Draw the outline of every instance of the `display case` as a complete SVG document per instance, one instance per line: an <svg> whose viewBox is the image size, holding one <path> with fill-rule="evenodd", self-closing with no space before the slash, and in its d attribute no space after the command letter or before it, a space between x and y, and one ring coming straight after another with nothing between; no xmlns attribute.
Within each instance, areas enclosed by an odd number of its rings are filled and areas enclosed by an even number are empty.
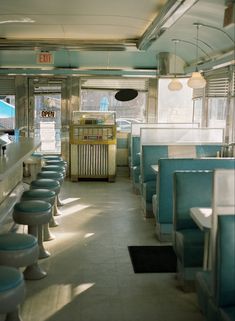
<svg viewBox="0 0 235 321"><path fill-rule="evenodd" d="M86 112L74 111L70 128L70 143L71 165L71 180L76 181L80 178L106 178L110 181L114 181L116 174L116 135L115 112Z"/></svg>

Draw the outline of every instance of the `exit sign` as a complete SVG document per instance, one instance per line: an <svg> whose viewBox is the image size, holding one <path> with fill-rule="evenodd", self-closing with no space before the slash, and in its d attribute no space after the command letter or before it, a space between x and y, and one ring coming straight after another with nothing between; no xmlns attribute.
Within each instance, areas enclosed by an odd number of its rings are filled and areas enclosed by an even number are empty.
<svg viewBox="0 0 235 321"><path fill-rule="evenodd" d="M41 52L37 54L37 63L40 64L53 64L54 62L54 58L52 53L48 52Z"/></svg>

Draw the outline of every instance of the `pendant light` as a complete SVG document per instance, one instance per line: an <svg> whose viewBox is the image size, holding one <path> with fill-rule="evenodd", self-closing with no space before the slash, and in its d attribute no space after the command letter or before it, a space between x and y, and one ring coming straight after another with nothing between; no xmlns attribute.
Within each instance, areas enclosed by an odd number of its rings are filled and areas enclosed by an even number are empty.
<svg viewBox="0 0 235 321"><path fill-rule="evenodd" d="M206 85L206 81L199 71L197 65L196 65L196 69L194 73L193 71L191 78L189 79L187 83L190 88L197 89L204 88ZM197 29L196 47L196 63L198 62L198 37L199 29L200 25L198 24L193 24L196 25Z"/></svg>
<svg viewBox="0 0 235 321"><path fill-rule="evenodd" d="M177 91L181 90L183 86L182 87L182 83L176 78L176 45L178 41L177 39L172 39L172 42L173 40L175 46L173 47L175 47L174 52L174 77L168 85L168 89L171 91Z"/></svg>

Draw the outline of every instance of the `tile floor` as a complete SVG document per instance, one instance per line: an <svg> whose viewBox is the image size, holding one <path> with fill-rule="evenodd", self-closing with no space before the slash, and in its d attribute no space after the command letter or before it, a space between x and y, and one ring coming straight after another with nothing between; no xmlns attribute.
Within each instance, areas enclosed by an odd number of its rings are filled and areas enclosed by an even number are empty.
<svg viewBox="0 0 235 321"><path fill-rule="evenodd" d="M126 177L118 177L115 183L99 182L64 182L60 198L66 203L61 209L62 215L56 219L61 223L58 227L51 229L56 238L52 241L45 242L45 246L51 253L51 257L40 261L40 265L48 272L48 276L40 281L27 281L27 295L21 310L23 321L181 321L204 321L203 317L200 312L198 307L195 293L185 293L180 289L175 273L145 274L134 274L128 252L127 245L154 245L158 243L154 233L154 219L145 219L140 208L140 196L133 194L130 180Z"/></svg>

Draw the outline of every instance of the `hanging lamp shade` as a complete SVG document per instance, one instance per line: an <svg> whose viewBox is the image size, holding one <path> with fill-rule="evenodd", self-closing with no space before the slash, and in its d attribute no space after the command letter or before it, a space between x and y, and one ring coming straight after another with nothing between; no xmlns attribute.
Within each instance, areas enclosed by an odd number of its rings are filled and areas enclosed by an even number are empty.
<svg viewBox="0 0 235 321"><path fill-rule="evenodd" d="M172 39L172 40L174 43L174 78L172 78L170 83L168 85L168 89L171 91L177 91L181 90L183 86L180 81L176 78L176 73L175 75L176 71L176 46L178 42L178 40L176 39Z"/></svg>
<svg viewBox="0 0 235 321"><path fill-rule="evenodd" d="M188 81L187 83L189 87L195 89L204 88L206 85L206 81L203 76L202 76L200 72L196 71L197 72L193 72L191 77Z"/></svg>
<svg viewBox="0 0 235 321"><path fill-rule="evenodd" d="M168 85L168 89L172 91L177 91L181 90L183 86L181 82L176 78L173 78L169 84Z"/></svg>

